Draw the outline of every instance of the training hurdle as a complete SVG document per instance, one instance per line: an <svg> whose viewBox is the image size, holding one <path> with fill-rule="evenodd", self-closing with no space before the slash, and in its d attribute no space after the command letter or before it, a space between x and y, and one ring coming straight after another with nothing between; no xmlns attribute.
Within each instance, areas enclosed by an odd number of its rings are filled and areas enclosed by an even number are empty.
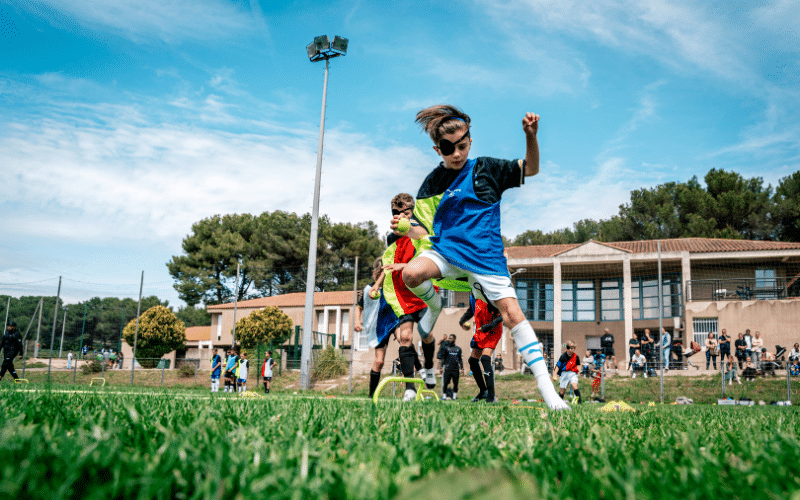
<svg viewBox="0 0 800 500"><path fill-rule="evenodd" d="M373 396L373 403L377 404L381 392L385 385L391 382L404 383L413 383L419 386L416 396L415 401L423 401L423 394L430 394L434 400L438 401L439 397L434 391L421 388L424 382L422 379L399 377L392 376L384 379L380 382Z"/></svg>
<svg viewBox="0 0 800 500"><path fill-rule="evenodd" d="M21 378L17 378L19 379L15 379L15 383L20 384L22 383L29 384L29 380L27 379Z"/></svg>
<svg viewBox="0 0 800 500"><path fill-rule="evenodd" d="M104 387L106 383L106 379L101 377L95 377L90 380L90 386L93 386L94 381L102 381L101 387Z"/></svg>

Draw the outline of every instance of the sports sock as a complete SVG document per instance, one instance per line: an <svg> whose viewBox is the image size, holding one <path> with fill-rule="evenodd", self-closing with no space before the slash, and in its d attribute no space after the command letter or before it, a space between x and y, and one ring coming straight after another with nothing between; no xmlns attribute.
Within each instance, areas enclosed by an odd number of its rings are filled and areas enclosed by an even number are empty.
<svg viewBox="0 0 800 500"><path fill-rule="evenodd" d="M416 287L408 287L408 289L427 304L428 308L418 325L418 331L423 338L427 337L431 332L435 324L442 307L441 298L433 286L432 281L428 280Z"/></svg>
<svg viewBox="0 0 800 500"><path fill-rule="evenodd" d="M379 383L381 375L380 372L372 371L371 369L370 373L369 392L369 397L372 398Z"/></svg>
<svg viewBox="0 0 800 500"><path fill-rule="evenodd" d="M417 354L414 348L409 346L401 346L398 351L403 376L407 378L413 378L414 372L414 361L417 357ZM416 390L416 385L413 383L406 383L406 389Z"/></svg>
<svg viewBox="0 0 800 500"><path fill-rule="evenodd" d="M469 357L468 362L473 376L479 389L479 393L483 394L482 393L487 390L484 376L481 368L479 359L471 357Z"/></svg>
<svg viewBox="0 0 800 500"><path fill-rule="evenodd" d="M518 350L522 356L524 361L531 369L537 380L537 384L540 392L549 408L556 410L569 409L569 406L558 396L552 383L542 353L542 347L537 338L533 329L528 321L523 321L512 328L511 332L516 344Z"/></svg>
<svg viewBox="0 0 800 500"><path fill-rule="evenodd" d="M432 369L434 365L434 360L435 342L426 343L422 341L422 350L424 358L424 368L427 370Z"/></svg>
<svg viewBox="0 0 800 500"><path fill-rule="evenodd" d="M487 402L494 402L495 393L494 374L491 357L487 355L481 355L480 362L483 368L482 375L485 380L485 386L488 392L487 397Z"/></svg>
<svg viewBox="0 0 800 500"><path fill-rule="evenodd" d="M579 389L575 389L573 390L574 394L578 397L578 402L579 404L582 403L582 399L581 397L580 390Z"/></svg>

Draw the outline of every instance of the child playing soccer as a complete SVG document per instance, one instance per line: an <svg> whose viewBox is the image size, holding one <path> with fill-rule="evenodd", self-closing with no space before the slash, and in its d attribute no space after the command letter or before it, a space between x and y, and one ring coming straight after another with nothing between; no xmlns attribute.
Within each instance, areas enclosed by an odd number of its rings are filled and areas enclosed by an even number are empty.
<svg viewBox="0 0 800 500"><path fill-rule="evenodd" d="M470 344L471 352L468 361L473 376L479 389L479 393L471 402L477 402L483 400L489 403L496 402L494 375L491 358L502 335L503 331L502 318L498 310L481 300L470 295L470 307L458 323L465 330L470 330L467 321L474 316L474 334Z"/></svg>
<svg viewBox="0 0 800 500"><path fill-rule="evenodd" d="M380 285L380 277L382 273L383 262L381 256L373 262L372 276L373 282L366 286L358 303L354 328L356 332L366 331L368 345L375 348L374 361L370 372L369 395L371 399L380 381L381 372L385 362L386 349L391 335L397 327L397 318L392 309L386 301L380 290L374 290L380 295L376 298L370 297L376 284Z"/></svg>
<svg viewBox="0 0 800 500"><path fill-rule="evenodd" d="M270 394L270 389L271 382L273 375L273 368L275 361L271 356L273 351L267 351L264 362L262 366L261 373L263 378L263 382L265 394Z"/></svg>
<svg viewBox="0 0 800 500"><path fill-rule="evenodd" d="M580 364L580 360L576 352L576 344L572 341L566 342L566 351L562 354L557 362L553 377L554 380L559 379L560 397L564 397L567 387L571 384L574 394L578 399L578 403L582 402L581 396L578 387L578 373Z"/></svg>
<svg viewBox="0 0 800 500"><path fill-rule="evenodd" d="M425 313L426 303L407 288L402 276L403 270L416 256L423 241L413 239L403 234L398 238L392 235L387 249L382 256L383 272L372 290L376 290L380 282L386 302L391 306L397 318L396 334L400 343L399 354L403 376L409 378L413 377L415 363L419 363L417 353L413 346L413 324L419 322ZM421 335L422 339L421 347L425 366L419 372L429 390L436 386L436 376L434 367L435 339L427 335ZM405 193L400 193L391 200L392 215L396 218L412 218L415 206L414 197ZM408 383L403 401L413 401L416 396L416 385Z"/></svg>
<svg viewBox="0 0 800 500"><path fill-rule="evenodd" d="M466 277L476 297L494 305L500 312L504 325L508 327L523 358L536 377L540 392L549 408L557 410L569 409L554 389L544 359L541 345L518 303L502 250L503 244L500 232L500 199L506 189L521 186L527 176L537 175L539 168L539 151L537 137L539 116L528 112L521 121L526 141L526 160L502 160L484 157L467 159L471 144L469 116L451 105L438 105L419 111L416 120L434 141L434 149L443 160L426 178L419 191L409 236L418 239L429 233L432 246L403 269L403 280L410 290L428 304L428 309L418 326L421 337L428 338L443 305L433 286L431 279ZM400 216L395 216L390 226L396 231Z"/></svg>

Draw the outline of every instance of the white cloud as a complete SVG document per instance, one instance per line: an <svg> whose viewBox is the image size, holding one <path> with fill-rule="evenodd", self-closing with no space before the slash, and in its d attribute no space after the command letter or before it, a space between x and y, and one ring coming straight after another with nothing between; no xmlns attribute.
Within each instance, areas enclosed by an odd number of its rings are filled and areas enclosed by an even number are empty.
<svg viewBox="0 0 800 500"><path fill-rule="evenodd" d="M25 2L25 9L45 19L54 27L87 34L85 26L123 37L136 43L149 44L155 41L171 43L193 40L219 39L253 30L252 14L244 11L233 4L217 0L174 0L170 1L150 0L119 0L111 2L100 0L46 0Z"/></svg>
<svg viewBox="0 0 800 500"><path fill-rule="evenodd" d="M66 118L64 110L73 107L69 103L52 110L51 117L41 121L19 119L6 127L0 146L6 153L0 159L0 184L10 187L7 201L17 209L0 223L3 231L27 237L48 235L60 239L106 243L118 240L145 241L179 240L190 231L191 223L217 213L278 211L310 212L316 162L317 130L291 129L284 124L273 124L278 133L265 132L241 134L168 123L140 123L138 110L122 106L97 106L92 109L93 120ZM388 202L399 189L414 194L426 171L413 166L432 164L422 151L392 144L377 146L363 135L330 128L326 134L320 210L336 221L358 222L371 219L383 226L388 218Z"/></svg>

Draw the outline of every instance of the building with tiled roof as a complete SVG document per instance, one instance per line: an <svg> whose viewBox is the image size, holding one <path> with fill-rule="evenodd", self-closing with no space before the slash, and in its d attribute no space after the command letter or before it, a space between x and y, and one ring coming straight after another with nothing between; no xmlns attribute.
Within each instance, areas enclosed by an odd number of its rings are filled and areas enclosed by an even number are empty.
<svg viewBox="0 0 800 500"><path fill-rule="evenodd" d="M627 367L629 340L649 328L657 344L660 323L671 336L686 345L693 340L703 343L709 332L717 334L724 328L733 337L747 329L761 331L773 353L776 345L786 346L800 341L800 259L800 243L702 238L614 242L589 241L581 244L543 245L507 248L508 266L513 273L518 296L524 311L542 341L550 347L551 359L559 358L561 345L568 340L575 341L580 354L599 347L599 340L606 328L615 336L615 353L619 367ZM662 286L657 285L660 268Z"/></svg>

